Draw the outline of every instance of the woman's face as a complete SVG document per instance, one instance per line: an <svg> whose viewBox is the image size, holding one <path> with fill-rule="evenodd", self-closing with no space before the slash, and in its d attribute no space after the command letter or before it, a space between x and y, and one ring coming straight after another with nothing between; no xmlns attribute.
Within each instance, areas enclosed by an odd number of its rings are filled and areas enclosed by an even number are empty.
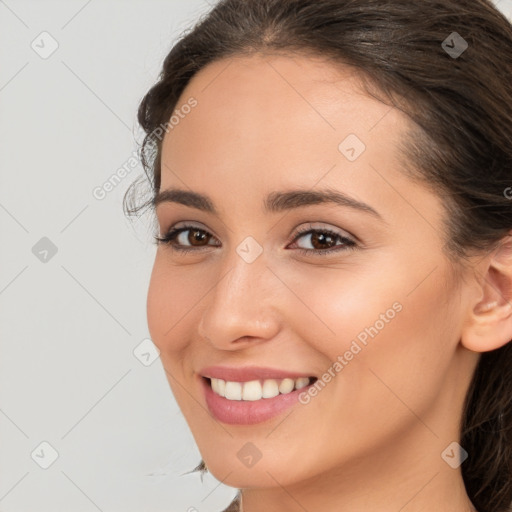
<svg viewBox="0 0 512 512"><path fill-rule="evenodd" d="M191 250L185 253L162 243L157 250L148 296L148 324L173 392L210 471L224 483L238 487L290 485L329 474L364 471L366 475L392 472L389 463L403 471L418 462L431 478L434 465L439 471L454 471L441 459L441 452L458 437L458 422L463 400L476 358L458 343L468 299L443 251L442 204L436 195L404 175L397 146L410 125L402 113L363 94L350 71L309 57L253 56L215 62L197 74L185 90L177 106L178 114L163 141L161 192L181 189L185 193L162 196L156 210L162 238L173 228L190 227L171 239L175 247ZM205 376L231 381L214 392ZM316 385L308 385L294 377L316 377ZM290 382L303 388L287 393ZM209 199L200 201L186 194L199 194Z"/></svg>

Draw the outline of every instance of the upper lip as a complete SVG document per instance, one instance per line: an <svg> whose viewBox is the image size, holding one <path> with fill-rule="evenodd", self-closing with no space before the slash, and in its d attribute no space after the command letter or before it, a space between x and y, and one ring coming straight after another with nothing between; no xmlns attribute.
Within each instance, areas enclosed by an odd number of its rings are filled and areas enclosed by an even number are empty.
<svg viewBox="0 0 512 512"><path fill-rule="evenodd" d="M242 367L212 366L201 369L199 373L204 377L221 379L226 381L241 382L264 379L280 379L289 378L296 379L302 377L312 377L312 375L301 372L295 372L267 367L248 366Z"/></svg>

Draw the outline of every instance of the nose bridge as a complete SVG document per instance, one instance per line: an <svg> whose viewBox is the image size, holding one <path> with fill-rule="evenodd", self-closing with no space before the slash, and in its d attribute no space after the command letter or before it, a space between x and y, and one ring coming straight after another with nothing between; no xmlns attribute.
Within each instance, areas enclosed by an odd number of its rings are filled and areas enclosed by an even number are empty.
<svg viewBox="0 0 512 512"><path fill-rule="evenodd" d="M271 281L277 281L268 268L266 259L262 252L255 256L255 246L250 240L240 244L229 256L221 267L218 278L206 301L207 305L204 309L200 323L200 334L206 337L213 343L226 347L232 342L243 337L271 338L277 328L277 320L275 299L276 295L271 291L277 284Z"/></svg>

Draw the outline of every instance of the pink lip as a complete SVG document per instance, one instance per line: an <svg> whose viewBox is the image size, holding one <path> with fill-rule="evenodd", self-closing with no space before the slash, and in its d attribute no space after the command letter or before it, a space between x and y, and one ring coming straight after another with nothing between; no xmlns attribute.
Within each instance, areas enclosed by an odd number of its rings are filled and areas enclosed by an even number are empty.
<svg viewBox="0 0 512 512"><path fill-rule="evenodd" d="M219 421L227 424L238 425L249 425L264 422L280 414L284 411L298 402L299 394L307 390L309 386L303 388L286 394L281 394L276 397L254 401L245 401L229 400L216 394L212 389L207 379L202 377L200 378L204 393L207 406L211 414Z"/></svg>
<svg viewBox="0 0 512 512"><path fill-rule="evenodd" d="M242 382L254 380L273 379L280 379L289 378L296 379L302 377L312 377L314 375L297 372L293 372L265 367L260 367L252 366L236 368L237 367L211 366L203 369L198 373L204 377L216 378L228 381L238 382Z"/></svg>
<svg viewBox="0 0 512 512"><path fill-rule="evenodd" d="M207 407L214 418L223 423L235 425L249 425L264 422L280 414L298 402L300 393L307 391L310 385L286 394L280 394L276 397L254 401L234 400L229 400L215 393L211 387L208 378L217 378L237 382L243 382L253 380L276 379L307 377L313 376L303 373L297 373L269 368L255 367L249 367L239 368L214 366L202 369L200 379L204 394Z"/></svg>

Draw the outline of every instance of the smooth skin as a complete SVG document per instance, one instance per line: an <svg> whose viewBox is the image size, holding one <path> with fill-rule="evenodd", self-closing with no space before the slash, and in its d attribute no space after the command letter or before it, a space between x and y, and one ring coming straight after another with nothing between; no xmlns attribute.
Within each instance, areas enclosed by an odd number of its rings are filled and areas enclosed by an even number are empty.
<svg viewBox="0 0 512 512"><path fill-rule="evenodd" d="M243 512L366 512L473 511L464 487L460 468L451 468L440 455L458 436L463 401L480 353L500 347L512 339L511 286L512 250L508 243L491 253L472 258L461 279L443 248L443 205L435 192L405 176L398 144L411 125L403 113L363 93L354 71L308 55L254 55L216 61L197 74L184 91L177 108L193 96L198 105L166 134L163 142L161 191L176 188L208 195L219 216L171 201L158 204L156 212L161 237L173 227L191 223L195 229L183 232L173 243L196 252L182 253L163 243L158 246L149 288L147 307L149 329L174 394L211 474L228 485L243 489ZM200 383L200 369L210 365L274 367L320 376L348 349L357 335L373 324L397 301L403 308L307 405L298 404L269 421L247 426L220 424L208 411ZM267 214L262 207L269 193L299 189L318 191L328 188L342 193L375 209L378 215L339 204L321 203ZM338 146L353 133L367 146L355 161L348 160ZM334 231L357 242L351 249L336 237L320 239L310 234L295 236L298 228ZM247 237L252 237L264 251L250 264L236 250ZM249 441L262 455L254 466L248 468L236 454ZM338 248L337 253L321 254L327 248Z"/></svg>

